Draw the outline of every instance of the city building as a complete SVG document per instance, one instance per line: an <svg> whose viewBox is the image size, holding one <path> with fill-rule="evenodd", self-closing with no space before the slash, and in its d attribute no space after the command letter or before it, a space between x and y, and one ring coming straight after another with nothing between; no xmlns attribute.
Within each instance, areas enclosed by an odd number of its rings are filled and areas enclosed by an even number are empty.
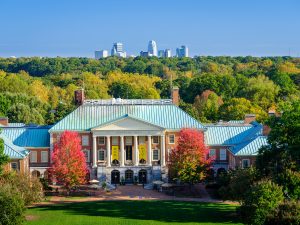
<svg viewBox="0 0 300 225"><path fill-rule="evenodd" d="M165 57L165 51L163 50L159 50L158 53L158 57L162 58Z"/></svg>
<svg viewBox="0 0 300 225"><path fill-rule="evenodd" d="M105 58L108 57L108 51L106 50L101 50L99 51L95 51L95 59Z"/></svg>
<svg viewBox="0 0 300 225"><path fill-rule="evenodd" d="M140 53L141 58L142 57L148 57L149 56L148 52L142 51Z"/></svg>
<svg viewBox="0 0 300 225"><path fill-rule="evenodd" d="M148 56L156 56L156 57L158 56L158 52L156 42L154 40L150 40L152 41L149 41L148 48Z"/></svg>
<svg viewBox="0 0 300 225"><path fill-rule="evenodd" d="M171 52L171 50L170 49L166 49L165 52L165 56L164 57L168 58L172 57Z"/></svg>
<svg viewBox="0 0 300 225"><path fill-rule="evenodd" d="M111 56L116 56L126 58L126 53L123 49L123 44L119 42L115 43L114 42L111 52Z"/></svg>
<svg viewBox="0 0 300 225"><path fill-rule="evenodd" d="M210 150L207 157L211 157L213 162L212 169L217 173L228 169L245 168L254 164L259 148L267 144L268 127L256 122L253 114L246 115L244 120L221 122L214 124L202 124L178 107L179 101L179 88L174 88L172 92L172 99L133 99L85 100L83 89L75 91L75 101L77 108L64 118L53 126L27 126L23 124L10 124L6 118L0 118L0 124L2 131L0 138L4 139L5 152L12 160L5 168L23 171L29 170L32 175L47 178L49 169L51 165L50 158L54 145L60 137L61 133L67 130L78 132L81 138L82 146L89 171L90 178L113 183L119 183L122 178L127 183L133 183L136 176L140 183L151 182L155 180L167 180L168 174L167 166L171 150L176 148L179 137L179 131L183 128L192 128L204 133L204 142Z"/></svg>
<svg viewBox="0 0 300 225"><path fill-rule="evenodd" d="M176 49L176 56L180 58L185 57L189 57L189 54L188 47L184 45L180 46L182 47Z"/></svg>

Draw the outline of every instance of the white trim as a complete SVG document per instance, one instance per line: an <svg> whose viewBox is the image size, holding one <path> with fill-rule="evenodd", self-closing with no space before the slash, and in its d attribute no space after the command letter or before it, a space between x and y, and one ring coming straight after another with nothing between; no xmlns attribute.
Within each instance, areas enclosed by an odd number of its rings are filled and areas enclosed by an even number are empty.
<svg viewBox="0 0 300 225"><path fill-rule="evenodd" d="M171 144L175 144L175 134L169 134L168 137L168 143ZM171 142L170 139L171 135L174 139L174 142Z"/></svg>
<svg viewBox="0 0 300 225"><path fill-rule="evenodd" d="M97 161L104 162L105 161L106 151L105 149L98 149L97 152ZM100 159L99 154L99 152L103 152L103 159L104 160Z"/></svg>
<svg viewBox="0 0 300 225"><path fill-rule="evenodd" d="M37 157L37 151L30 151L30 155L29 160L30 163L37 163L38 162ZM35 159L33 162L32 158L34 154L35 155Z"/></svg>
<svg viewBox="0 0 300 225"><path fill-rule="evenodd" d="M81 135L81 139L82 145L83 146L85 147L90 146L90 139L89 135ZM85 141L83 140L87 141L87 144L83 142ZM84 139L87 138L86 140Z"/></svg>
<svg viewBox="0 0 300 225"><path fill-rule="evenodd" d="M219 160L226 161L227 159L227 149L223 148L219 150L221 151L218 153L220 153L219 156ZM223 152L224 153L225 151L225 156L224 154L222 155L226 157L222 158L221 157L221 152Z"/></svg>
<svg viewBox="0 0 300 225"><path fill-rule="evenodd" d="M85 152L87 152L87 158L86 161L87 163L90 163L92 161L90 160L90 150L89 149L83 149L82 151L83 151L84 155L86 156L85 154ZM86 157L85 157L86 158Z"/></svg>
<svg viewBox="0 0 300 225"><path fill-rule="evenodd" d="M106 143L106 139L105 141L106 137L104 136L99 136L97 137L98 139L98 145L105 145ZM103 138L104 142L102 143L100 143L100 138Z"/></svg>
<svg viewBox="0 0 300 225"><path fill-rule="evenodd" d="M48 163L49 161L49 152L47 151L41 151L41 163ZM46 160L47 161L43 160L43 153L46 153L47 155Z"/></svg>
<svg viewBox="0 0 300 225"><path fill-rule="evenodd" d="M159 161L160 159L160 149L154 148L156 149L152 149L152 161ZM154 151L158 151L157 158L158 156L158 159L154 159Z"/></svg>
<svg viewBox="0 0 300 225"><path fill-rule="evenodd" d="M159 144L159 136L152 136L152 143L155 144ZM157 138L157 142L154 142L154 138Z"/></svg>

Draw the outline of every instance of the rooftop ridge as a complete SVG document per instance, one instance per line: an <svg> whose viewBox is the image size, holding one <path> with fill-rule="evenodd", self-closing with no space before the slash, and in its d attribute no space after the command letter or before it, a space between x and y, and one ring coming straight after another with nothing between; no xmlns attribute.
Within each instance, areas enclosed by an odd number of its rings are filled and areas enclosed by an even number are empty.
<svg viewBox="0 0 300 225"><path fill-rule="evenodd" d="M171 99L124 99L118 98L116 99L114 98L110 99L94 99L84 100L83 105L168 105L173 104Z"/></svg>

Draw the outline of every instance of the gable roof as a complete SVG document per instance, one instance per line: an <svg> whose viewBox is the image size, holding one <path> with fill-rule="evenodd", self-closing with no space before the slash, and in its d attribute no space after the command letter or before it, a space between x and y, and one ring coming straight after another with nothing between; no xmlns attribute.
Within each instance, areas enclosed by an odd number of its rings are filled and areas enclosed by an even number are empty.
<svg viewBox="0 0 300 225"><path fill-rule="evenodd" d="M211 124L206 126L207 130L205 133L205 141L207 145L223 145L227 146L236 145L245 141L248 140L252 139L258 135L262 135L262 125L256 122L253 123L248 125L213 125Z"/></svg>
<svg viewBox="0 0 300 225"><path fill-rule="evenodd" d="M26 157L29 153L29 151L24 148L13 144L6 136L1 133L0 134L0 140L1 138L4 142L4 153L9 156L10 159L22 159Z"/></svg>
<svg viewBox="0 0 300 225"><path fill-rule="evenodd" d="M2 127L2 133L15 145L23 147L49 147L50 145L50 136L48 132L48 131L50 127L48 126L39 126L35 127Z"/></svg>
<svg viewBox="0 0 300 225"><path fill-rule="evenodd" d="M135 118L166 129L175 130L186 127L200 129L205 129L203 125L174 104L109 104L83 104L67 116L60 121L49 130L49 132L61 131L65 130L88 131L93 128L117 119L125 115L129 115Z"/></svg>
<svg viewBox="0 0 300 225"><path fill-rule="evenodd" d="M247 156L252 155L254 156L258 154L258 150L263 146L269 145L268 144L267 137L265 136L258 136L253 139L246 141L245 142L235 146L231 147L230 149L232 153L238 156L249 155Z"/></svg>

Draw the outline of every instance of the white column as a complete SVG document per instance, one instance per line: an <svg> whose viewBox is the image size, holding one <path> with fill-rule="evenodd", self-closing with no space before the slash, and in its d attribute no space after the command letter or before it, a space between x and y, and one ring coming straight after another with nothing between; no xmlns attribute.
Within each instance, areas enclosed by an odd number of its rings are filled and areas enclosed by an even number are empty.
<svg viewBox="0 0 300 225"><path fill-rule="evenodd" d="M110 136L106 136L106 141L107 145L106 143L107 147L107 166L110 167L111 165L111 147L110 140Z"/></svg>
<svg viewBox="0 0 300 225"><path fill-rule="evenodd" d="M165 135L161 135L161 166L165 166Z"/></svg>
<svg viewBox="0 0 300 225"><path fill-rule="evenodd" d="M134 148L135 162L135 166L138 166L139 164L139 159L138 144L138 136L134 136Z"/></svg>
<svg viewBox="0 0 300 225"><path fill-rule="evenodd" d="M122 166L126 165L123 163L125 162L125 158L124 143L124 136L120 136L120 165Z"/></svg>
<svg viewBox="0 0 300 225"><path fill-rule="evenodd" d="M97 166L97 140L96 142L97 137L95 136L93 136L93 153L92 151L93 159L93 168L96 168Z"/></svg>
<svg viewBox="0 0 300 225"><path fill-rule="evenodd" d="M152 158L151 154L152 150L152 143L151 145L152 140L150 139L152 139L151 135L148 135L148 158L147 156L148 160L147 164L150 166L152 166Z"/></svg>

